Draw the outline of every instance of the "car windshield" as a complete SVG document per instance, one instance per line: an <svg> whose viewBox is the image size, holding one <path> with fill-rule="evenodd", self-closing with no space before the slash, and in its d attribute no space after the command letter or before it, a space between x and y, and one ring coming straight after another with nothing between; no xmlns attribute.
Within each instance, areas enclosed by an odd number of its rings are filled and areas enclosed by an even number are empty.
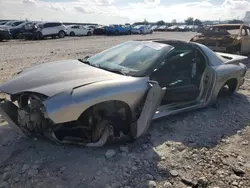
<svg viewBox="0 0 250 188"><path fill-rule="evenodd" d="M97 54L93 56L88 58L87 60L90 65L98 67L105 70L119 72L125 75L134 76L144 76L149 68L157 62L164 55L170 52L173 47L165 44L147 41L128 41Z"/></svg>

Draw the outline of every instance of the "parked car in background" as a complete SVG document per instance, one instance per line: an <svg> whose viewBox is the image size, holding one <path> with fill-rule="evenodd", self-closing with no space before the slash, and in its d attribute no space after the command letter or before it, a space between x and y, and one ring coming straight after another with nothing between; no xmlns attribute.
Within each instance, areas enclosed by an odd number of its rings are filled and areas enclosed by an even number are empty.
<svg viewBox="0 0 250 188"><path fill-rule="evenodd" d="M27 33L25 33L25 36L29 36L29 38L38 39L36 40L43 39L46 37L48 37L57 38L55 37L63 38L65 37L67 32L66 27L63 23L59 22L40 22L42 23L37 23L35 27L31 28L33 29Z"/></svg>
<svg viewBox="0 0 250 188"><path fill-rule="evenodd" d="M5 23L6 24L0 25L1 28L8 28L17 26L27 21L9 21Z"/></svg>
<svg viewBox="0 0 250 188"><path fill-rule="evenodd" d="M160 26L154 25L149 28L152 29L154 32L155 30L156 29Z"/></svg>
<svg viewBox="0 0 250 188"><path fill-rule="evenodd" d="M11 38L11 34L8 28L0 28L0 41L7 40Z"/></svg>
<svg viewBox="0 0 250 188"><path fill-rule="evenodd" d="M96 35L105 35L106 33L106 26L98 26L94 28L93 34Z"/></svg>
<svg viewBox="0 0 250 188"><path fill-rule="evenodd" d="M30 27L31 27L36 23L34 22L25 22L17 26L13 27L10 28L10 32L12 36L13 39L19 39L24 38L23 33L28 30L29 32Z"/></svg>
<svg viewBox="0 0 250 188"><path fill-rule="evenodd" d="M86 26L80 25L73 25L65 27L67 28L67 35L72 36L89 36L93 34L94 29L92 28L87 28Z"/></svg>
<svg viewBox="0 0 250 188"><path fill-rule="evenodd" d="M178 27L177 31L182 32L189 31L189 29L187 25L182 25L178 26Z"/></svg>
<svg viewBox="0 0 250 188"><path fill-rule="evenodd" d="M25 25L25 29L22 34L23 37L28 40L32 40L36 39L36 31L37 33L39 23L34 23L34 22L31 24L27 24Z"/></svg>
<svg viewBox="0 0 250 188"><path fill-rule="evenodd" d="M131 28L132 35L133 34L152 34L153 32L153 30L149 27L151 26L145 25L138 25Z"/></svg>
<svg viewBox="0 0 250 188"><path fill-rule="evenodd" d="M244 24L219 24L210 27L206 29L200 30L201 34L199 34L195 36L191 39L191 41L200 43L205 45L212 49L212 50L217 51L224 52L242 54L249 54L250 52L250 27Z"/></svg>
<svg viewBox="0 0 250 188"><path fill-rule="evenodd" d="M152 34L153 32L152 28L151 30L150 27L151 26L144 25L140 27L141 34Z"/></svg>
<svg viewBox="0 0 250 188"><path fill-rule="evenodd" d="M140 29L141 25L139 25L131 27L131 30L132 34L141 34L141 30Z"/></svg>
<svg viewBox="0 0 250 188"><path fill-rule="evenodd" d="M202 108L216 103L218 95L222 88L228 86L228 93L235 93L243 83L247 68L241 62L248 57L222 53L216 53L207 47L199 43L171 40L145 41L128 41L91 56L80 59L44 63L19 72L14 78L0 85L0 91L6 98L0 98L0 113L7 122L17 130L26 135L40 135L45 136L57 143L76 144L87 146L99 147L110 141L114 141L122 137L136 139L146 134L153 120L168 116Z"/></svg>
<svg viewBox="0 0 250 188"><path fill-rule="evenodd" d="M109 35L115 35L128 34L132 34L131 29L131 27L130 26L118 25L114 24L116 25L111 25L106 27L106 34Z"/></svg>
<svg viewBox="0 0 250 188"><path fill-rule="evenodd" d="M159 26L156 30L157 31L167 31L167 28L169 28L165 25L161 25L163 26Z"/></svg>
<svg viewBox="0 0 250 188"><path fill-rule="evenodd" d="M178 31L178 26L176 25L174 25L169 27L168 26L167 31L172 31L170 32L177 31Z"/></svg>

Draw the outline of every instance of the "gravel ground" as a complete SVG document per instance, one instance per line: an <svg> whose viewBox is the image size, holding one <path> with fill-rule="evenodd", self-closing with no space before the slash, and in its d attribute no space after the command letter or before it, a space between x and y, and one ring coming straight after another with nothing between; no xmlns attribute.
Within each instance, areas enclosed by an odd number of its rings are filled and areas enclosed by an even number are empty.
<svg viewBox="0 0 250 188"><path fill-rule="evenodd" d="M0 120L0 188L7 187L21 188L25 187L46 188L63 188L67 187L78 188L142 188L146 187L185 188L190 187L207 188L250 188L250 129L249 125L250 119L250 105L249 101L250 95L250 72L248 71L246 77L246 82L238 92L232 96L223 95L220 99L220 104L218 108L209 107L201 110L170 117L153 122L149 134L134 142L124 145L114 145L96 149L92 149L69 146L59 146L45 140L35 138L23 139L4 122ZM101 51L112 46L131 39L158 38L189 40L194 34L190 33L155 33L150 36L125 36L111 37L99 36L67 38L54 40L32 41L10 41L0 43L0 84L10 78L17 72L27 67L50 61L74 58L78 58Z"/></svg>

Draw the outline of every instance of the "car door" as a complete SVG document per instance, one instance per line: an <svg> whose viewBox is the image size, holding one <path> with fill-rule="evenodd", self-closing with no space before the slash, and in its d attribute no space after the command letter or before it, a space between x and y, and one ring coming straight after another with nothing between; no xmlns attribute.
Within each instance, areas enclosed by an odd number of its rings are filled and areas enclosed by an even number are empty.
<svg viewBox="0 0 250 188"><path fill-rule="evenodd" d="M70 26L70 29L68 33L70 34L70 32L74 32L75 35L77 35L77 33L76 26Z"/></svg>
<svg viewBox="0 0 250 188"><path fill-rule="evenodd" d="M146 133L152 121L154 115L161 102L164 95L166 91L166 89L165 87L163 88L159 86L158 82L153 81L149 81L149 88L140 116L134 126L131 127L133 127L132 132L133 137L136 138L137 138Z"/></svg>
<svg viewBox="0 0 250 188"><path fill-rule="evenodd" d="M241 52L242 54L246 54L250 53L250 37L249 28L245 26L243 26L240 33L240 36L242 40L240 41L242 41L241 44Z"/></svg>
<svg viewBox="0 0 250 188"><path fill-rule="evenodd" d="M81 33L81 35L87 35L87 28L86 28L83 26L80 27Z"/></svg>
<svg viewBox="0 0 250 188"><path fill-rule="evenodd" d="M74 34L78 36L81 35L81 30L80 26L74 26L72 28L74 33L76 33Z"/></svg>
<svg viewBox="0 0 250 188"><path fill-rule="evenodd" d="M59 32L62 28L61 29L62 24L58 22L54 22L56 23L52 23L51 26L51 33L54 34L58 34Z"/></svg>
<svg viewBox="0 0 250 188"><path fill-rule="evenodd" d="M52 34L51 31L51 23L45 23L43 26L42 30L41 31L43 36L46 36Z"/></svg>

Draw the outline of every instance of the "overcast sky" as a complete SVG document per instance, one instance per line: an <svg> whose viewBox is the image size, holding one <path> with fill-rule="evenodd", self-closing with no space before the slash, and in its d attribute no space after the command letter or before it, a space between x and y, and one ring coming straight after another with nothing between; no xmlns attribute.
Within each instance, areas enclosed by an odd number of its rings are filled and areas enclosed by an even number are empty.
<svg viewBox="0 0 250 188"><path fill-rule="evenodd" d="M130 22L141 21L145 18L149 21L157 21L159 20L170 21L177 18L177 21L182 21L188 17L198 18L202 20L215 20L222 19L220 20L243 18L246 11L250 10L250 1L246 0L0 0L0 19L24 19L50 21L81 22L89 22L103 24L121 23Z"/></svg>

